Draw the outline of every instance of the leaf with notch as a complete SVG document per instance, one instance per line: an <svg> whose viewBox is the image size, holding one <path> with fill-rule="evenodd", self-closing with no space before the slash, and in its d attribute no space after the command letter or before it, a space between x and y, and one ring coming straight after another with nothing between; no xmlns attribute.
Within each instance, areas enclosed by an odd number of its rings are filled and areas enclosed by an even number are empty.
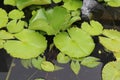
<svg viewBox="0 0 120 80"><path fill-rule="evenodd" d="M93 41L93 40L89 34L82 30L78 28L74 28L76 27L69 29L68 28L68 33L66 32L62 32L58 34L54 37L54 43L57 48L63 53L66 55L67 55L72 58L79 58L84 57L90 55L93 50L95 46L94 42Z"/></svg>
<svg viewBox="0 0 120 80"><path fill-rule="evenodd" d="M15 37L19 40L7 40L5 44L4 43L4 47L8 53L12 56L17 58L28 59L36 57L43 53L47 46L47 40L46 42L45 37L40 34L39 33L32 30L26 29L25 29L19 33L15 34Z"/></svg>

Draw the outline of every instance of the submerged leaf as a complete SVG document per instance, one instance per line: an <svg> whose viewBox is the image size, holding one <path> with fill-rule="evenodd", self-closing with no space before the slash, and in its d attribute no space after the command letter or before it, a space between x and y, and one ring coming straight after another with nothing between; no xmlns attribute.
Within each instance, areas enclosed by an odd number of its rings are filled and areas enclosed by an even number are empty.
<svg viewBox="0 0 120 80"><path fill-rule="evenodd" d="M44 62L44 59L40 57L36 58L38 59L33 58L35 59L32 59L32 65L36 68L40 70L41 70L41 64L43 60Z"/></svg>
<svg viewBox="0 0 120 80"><path fill-rule="evenodd" d="M91 20L89 25L87 22L83 22L81 27L82 29L83 30L89 33L89 34L95 36L93 35L98 35L102 34L103 28L103 27L99 22L95 21L92 20L92 22Z"/></svg>
<svg viewBox="0 0 120 80"><path fill-rule="evenodd" d="M36 57L44 52L45 48L46 50L47 43L45 39L45 37L40 34L36 32L31 30L26 29L21 32L16 34L15 33L15 37L19 39L21 41L15 40L7 40L7 41L4 45L4 47L11 56L24 59L28 59Z"/></svg>
<svg viewBox="0 0 120 80"><path fill-rule="evenodd" d="M99 65L101 63L97 61L100 59L93 57L89 57L91 56L84 58L81 63L83 65L90 68L93 68Z"/></svg>
<svg viewBox="0 0 120 80"><path fill-rule="evenodd" d="M7 13L4 9L0 8L0 28L5 27L8 21L8 18Z"/></svg>
<svg viewBox="0 0 120 80"><path fill-rule="evenodd" d="M41 66L41 68L45 71L51 72L54 71L55 67L54 66L51 62L47 61L42 61Z"/></svg>
<svg viewBox="0 0 120 80"><path fill-rule="evenodd" d="M114 62L110 62L105 65L102 71L102 79L105 80L120 80L120 61L112 61Z"/></svg>
<svg viewBox="0 0 120 80"><path fill-rule="evenodd" d="M58 34L54 37L54 42L56 47L63 53L69 56L70 57L75 58L79 58L84 57L90 55L93 50L95 46L95 45L90 35L84 31L78 28L72 28L68 30L68 34L67 32L62 32Z"/></svg>
<svg viewBox="0 0 120 80"><path fill-rule="evenodd" d="M80 63L77 61L74 62L73 60L70 65L71 68L73 72L77 75L79 74L80 68Z"/></svg>
<svg viewBox="0 0 120 80"><path fill-rule="evenodd" d="M31 68L32 67L32 63L31 59L21 59L21 64L27 69Z"/></svg>

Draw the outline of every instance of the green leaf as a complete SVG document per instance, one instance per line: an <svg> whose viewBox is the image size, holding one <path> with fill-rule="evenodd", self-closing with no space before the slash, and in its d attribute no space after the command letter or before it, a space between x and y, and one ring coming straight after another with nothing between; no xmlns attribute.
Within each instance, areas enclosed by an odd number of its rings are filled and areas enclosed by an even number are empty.
<svg viewBox="0 0 120 80"><path fill-rule="evenodd" d="M16 4L16 0L4 0L4 4L6 5L10 5L15 6Z"/></svg>
<svg viewBox="0 0 120 80"><path fill-rule="evenodd" d="M0 48L3 48L4 46L5 40L0 39Z"/></svg>
<svg viewBox="0 0 120 80"><path fill-rule="evenodd" d="M10 21L7 25L7 30L11 33L17 33L23 30L25 25L25 22L20 20L19 21L17 20L14 20Z"/></svg>
<svg viewBox="0 0 120 80"><path fill-rule="evenodd" d="M93 36L102 34L103 28L103 26L98 22L93 20L89 22L91 23L89 25L87 22L83 22L81 27L82 29L83 30L87 32L91 35L93 35Z"/></svg>
<svg viewBox="0 0 120 80"><path fill-rule="evenodd" d="M72 61L70 65L71 68L73 72L77 75L79 74L80 69L80 65L78 61L74 61L76 62Z"/></svg>
<svg viewBox="0 0 120 80"><path fill-rule="evenodd" d="M0 8L0 28L5 27L8 21L8 18L7 13L4 9Z"/></svg>
<svg viewBox="0 0 120 80"><path fill-rule="evenodd" d="M28 59L36 57L41 54L43 53L47 46L47 40L46 42L45 37L38 33L34 31L27 29L25 29L19 33L15 34L15 37L20 40L7 40L7 41L4 45L4 47L11 56L24 59Z"/></svg>
<svg viewBox="0 0 120 80"><path fill-rule="evenodd" d="M53 2L58 3L62 1L63 0L53 0Z"/></svg>
<svg viewBox="0 0 120 80"><path fill-rule="evenodd" d="M94 57L89 56L89 57L84 58L81 63L83 65L87 67L92 68L97 67L100 63L99 61L98 63L99 59Z"/></svg>
<svg viewBox="0 0 120 80"><path fill-rule="evenodd" d="M41 70L41 64L43 60L44 62L44 59L40 57L36 58L38 59L33 58L35 59L32 59L32 65L36 68L40 70Z"/></svg>
<svg viewBox="0 0 120 80"><path fill-rule="evenodd" d="M60 53L57 55L57 61L60 63L68 63L70 60L71 59L67 56L64 55L66 54Z"/></svg>
<svg viewBox="0 0 120 80"><path fill-rule="evenodd" d="M109 30L106 29L103 31L103 35L107 37L99 37L100 41L101 44L107 49L114 52L120 52L120 32L119 32L116 30Z"/></svg>
<svg viewBox="0 0 120 80"><path fill-rule="evenodd" d="M0 39L14 39L14 35L5 31L6 30L0 30Z"/></svg>
<svg viewBox="0 0 120 80"><path fill-rule="evenodd" d="M65 0L63 7L64 7L69 10L75 10L80 9L82 5L82 1L78 0L67 0L66 2Z"/></svg>
<svg viewBox="0 0 120 80"><path fill-rule="evenodd" d="M36 14L34 15L33 16L30 21L31 22L29 28L30 29L36 30L40 30L44 31L49 35L54 35L60 32L60 30L66 30L70 25L70 24L74 22L69 23L71 22L69 22L71 17L70 18L70 14L65 8L61 7L55 7L52 9L50 9L46 11L44 9L38 10ZM75 19L74 21L76 21Z"/></svg>
<svg viewBox="0 0 120 80"><path fill-rule="evenodd" d="M10 17L8 18L15 19L19 19L24 18L24 12L17 9L13 9L15 10L10 11L8 15Z"/></svg>
<svg viewBox="0 0 120 80"><path fill-rule="evenodd" d="M18 9L22 10L22 9L31 5L40 5L51 4L51 0L16 0L16 4L18 8Z"/></svg>
<svg viewBox="0 0 120 80"><path fill-rule="evenodd" d="M102 79L105 80L120 80L120 61L112 61L114 62L110 62L105 65L102 71Z"/></svg>
<svg viewBox="0 0 120 80"><path fill-rule="evenodd" d="M55 67L54 66L51 62L47 61L42 61L41 66L41 68L45 71L51 72L54 71Z"/></svg>
<svg viewBox="0 0 120 80"><path fill-rule="evenodd" d="M95 46L94 42L93 41L93 40L89 34L82 30L78 28L70 28L72 29L68 29L68 33L66 32L62 32L58 34L54 37L54 43L57 48L63 53L69 56L70 57L75 58L79 58L84 57L90 55L93 50Z"/></svg>
<svg viewBox="0 0 120 80"><path fill-rule="evenodd" d="M37 80L46 80L42 78L36 78L38 79L34 79Z"/></svg>
<svg viewBox="0 0 120 80"><path fill-rule="evenodd" d="M21 64L27 69L32 68L32 63L31 59L21 59Z"/></svg>
<svg viewBox="0 0 120 80"><path fill-rule="evenodd" d="M104 0L109 6L116 7L120 7L120 0Z"/></svg>

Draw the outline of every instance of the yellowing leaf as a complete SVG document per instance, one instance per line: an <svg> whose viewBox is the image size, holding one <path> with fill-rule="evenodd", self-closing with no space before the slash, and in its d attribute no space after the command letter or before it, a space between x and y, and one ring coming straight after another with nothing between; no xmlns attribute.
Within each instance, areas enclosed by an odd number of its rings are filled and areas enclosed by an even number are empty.
<svg viewBox="0 0 120 80"><path fill-rule="evenodd" d="M69 56L70 57L75 58L79 58L84 57L90 55L93 50L95 46L93 41L90 35L84 31L78 28L72 28L68 30L68 34L67 32L62 32L58 34L54 37L54 43L57 48L63 53Z"/></svg>
<svg viewBox="0 0 120 80"><path fill-rule="evenodd" d="M114 62L110 62L105 65L102 71L102 80L120 80L120 61L112 61Z"/></svg>
<svg viewBox="0 0 120 80"><path fill-rule="evenodd" d="M0 48L3 48L4 46L5 40L0 39Z"/></svg>
<svg viewBox="0 0 120 80"><path fill-rule="evenodd" d="M24 59L28 59L36 57L44 52L45 48L46 50L47 43L44 37L45 36L43 36L40 34L36 32L31 30L26 29L21 32L16 34L15 33L15 37L19 39L19 41L17 40L7 40L7 41L4 45L4 47L11 56Z"/></svg>
<svg viewBox="0 0 120 80"><path fill-rule="evenodd" d="M7 13L4 9L0 8L0 28L5 27L8 21L8 18Z"/></svg>

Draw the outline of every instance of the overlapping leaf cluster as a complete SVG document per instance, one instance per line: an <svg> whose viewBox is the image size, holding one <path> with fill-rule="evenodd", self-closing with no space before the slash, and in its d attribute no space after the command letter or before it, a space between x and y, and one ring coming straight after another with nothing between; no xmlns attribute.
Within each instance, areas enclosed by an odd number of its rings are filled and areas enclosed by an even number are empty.
<svg viewBox="0 0 120 80"><path fill-rule="evenodd" d="M49 36L53 35L53 44L54 44L56 48L58 48L60 52L57 56L57 61L60 63L66 63L70 62L70 66L73 71L75 74L79 74L80 69L80 65L83 65L87 67L92 68L98 66L100 63L98 58L92 56L88 56L94 51L95 45L94 41L92 37L94 36L98 36L100 42L105 48L114 53L114 55L116 58L118 62L120 58L120 32L116 30L103 29L103 27L99 22L92 20L91 20L89 24L88 22L84 22L79 26L72 23L74 23L81 20L80 15L80 9L82 4L82 0L29 0L4 0L4 4L9 5L15 6L19 9L15 9L7 13L4 9L0 8L0 14L1 12L0 19L0 48L4 48L11 56L22 59L22 64L27 68L32 66L40 70L51 71L61 69L61 67L56 66L51 63L50 61L46 61L46 57L45 57L44 53L48 45L47 44L48 40L47 42L45 35ZM42 6L38 9L36 7L34 11L33 9L33 13L29 21L29 22L24 21L25 16L23 11L21 10L32 5L48 5L53 4L51 3L57 4L53 7L49 8L44 8L46 7ZM107 80L106 75L107 67L106 65L103 71L103 80ZM115 4L111 1L113 0L104 0L109 4L114 6ZM63 4L59 6L56 6L59 2L63 2ZM116 73L115 78L117 80L116 75L120 75ZM115 65L117 64L116 62ZM108 66L109 68L109 63Z"/></svg>

